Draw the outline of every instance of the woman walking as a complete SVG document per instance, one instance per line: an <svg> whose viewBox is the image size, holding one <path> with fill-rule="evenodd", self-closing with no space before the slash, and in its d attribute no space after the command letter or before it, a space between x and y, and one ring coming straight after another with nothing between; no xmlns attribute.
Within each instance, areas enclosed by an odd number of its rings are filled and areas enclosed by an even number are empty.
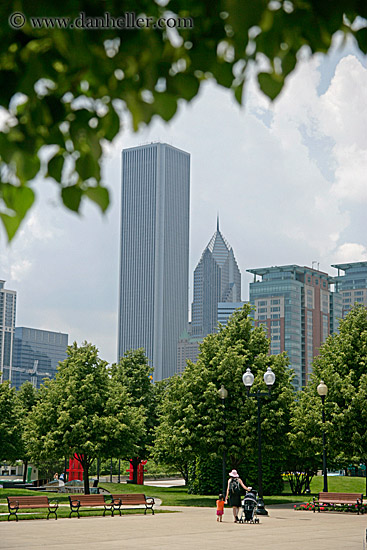
<svg viewBox="0 0 367 550"><path fill-rule="evenodd" d="M236 470L232 470L229 474L229 478L227 486L226 498L225 502L226 504L229 498L229 504L233 509L234 522L237 523L239 520L238 516L241 503L241 486L247 492L248 488L239 477L239 476Z"/></svg>

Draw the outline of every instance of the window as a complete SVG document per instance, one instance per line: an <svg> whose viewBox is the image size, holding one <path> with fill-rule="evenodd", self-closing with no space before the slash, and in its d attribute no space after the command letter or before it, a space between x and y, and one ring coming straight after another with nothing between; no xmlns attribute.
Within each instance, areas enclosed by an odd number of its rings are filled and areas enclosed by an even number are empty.
<svg viewBox="0 0 367 550"><path fill-rule="evenodd" d="M273 305L280 304L280 300L278 299L273 299L272 301L271 299L271 304Z"/></svg>
<svg viewBox="0 0 367 550"><path fill-rule="evenodd" d="M267 305L267 301L258 301L258 306L265 306Z"/></svg>
<svg viewBox="0 0 367 550"><path fill-rule="evenodd" d="M259 320L266 320L267 316L266 318L266 315L259 315Z"/></svg>
<svg viewBox="0 0 367 550"><path fill-rule="evenodd" d="M271 319L278 319L280 318L280 314L271 314Z"/></svg>
<svg viewBox="0 0 367 550"><path fill-rule="evenodd" d="M258 311L260 313L265 313L267 312L267 308L261 307L263 308L259 308Z"/></svg>
<svg viewBox="0 0 367 550"><path fill-rule="evenodd" d="M280 307L271 307L271 312L278 312L280 311Z"/></svg>
<svg viewBox="0 0 367 550"><path fill-rule="evenodd" d="M363 291L355 291L355 296L363 296Z"/></svg>

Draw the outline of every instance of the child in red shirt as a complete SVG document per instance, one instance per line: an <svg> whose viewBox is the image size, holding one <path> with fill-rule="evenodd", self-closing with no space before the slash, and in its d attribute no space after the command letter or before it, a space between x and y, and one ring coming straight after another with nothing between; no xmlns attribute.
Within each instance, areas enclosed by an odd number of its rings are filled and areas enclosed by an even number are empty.
<svg viewBox="0 0 367 550"><path fill-rule="evenodd" d="M224 513L224 505L225 503L223 494L221 494L220 493L219 498L216 502L217 510L217 521L218 521L222 522L222 518Z"/></svg>

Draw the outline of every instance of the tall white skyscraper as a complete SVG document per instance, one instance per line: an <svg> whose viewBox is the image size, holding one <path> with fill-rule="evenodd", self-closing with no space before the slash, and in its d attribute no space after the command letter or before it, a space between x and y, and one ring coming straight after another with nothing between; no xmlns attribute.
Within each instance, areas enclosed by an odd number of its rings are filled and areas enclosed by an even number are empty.
<svg viewBox="0 0 367 550"><path fill-rule="evenodd" d="M12 376L12 364L16 310L16 292L4 288L5 284L5 280L0 280L0 382L7 380L11 382Z"/></svg>
<svg viewBox="0 0 367 550"><path fill-rule="evenodd" d="M188 300L190 173L190 154L162 142L123 150L122 155L121 245L120 258L120 292L118 354L119 358L129 349L144 348L150 363L154 368L154 381L166 378L176 373L178 337L187 326Z"/></svg>

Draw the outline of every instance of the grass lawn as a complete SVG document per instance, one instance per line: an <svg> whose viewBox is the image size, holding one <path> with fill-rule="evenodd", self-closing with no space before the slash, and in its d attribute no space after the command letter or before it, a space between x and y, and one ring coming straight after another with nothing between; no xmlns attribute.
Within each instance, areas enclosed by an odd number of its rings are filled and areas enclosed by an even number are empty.
<svg viewBox="0 0 367 550"><path fill-rule="evenodd" d="M143 493L151 497L159 498L164 506L212 507L215 507L215 502L218 495L192 495L187 493L187 489L183 486L171 487L156 487L145 485L144 486L122 483L101 483L100 486L111 493ZM328 488L329 492L337 492L364 493L366 486L366 478L356 477L330 476L328 479ZM305 495L297 496L286 494L271 496L263 495L266 505L291 503L306 502L314 495L323 490L323 478L319 476L313 479L311 485L311 495ZM6 496L27 495L47 495L51 500L56 499L61 504L69 505L68 495L63 494L40 492L36 492L24 489L0 489L0 513L7 512ZM68 517L69 511L69 506L60 506L58 512L58 517ZM42 512L38 514L30 514L26 516L19 516L23 519L45 518L48 515ZM102 511L98 510L96 511L86 511L82 512L81 517L89 515L102 515ZM143 510L129 510L122 513L143 513ZM7 515L0 516L0 521L7 520ZM289 490L286 484L285 491Z"/></svg>

